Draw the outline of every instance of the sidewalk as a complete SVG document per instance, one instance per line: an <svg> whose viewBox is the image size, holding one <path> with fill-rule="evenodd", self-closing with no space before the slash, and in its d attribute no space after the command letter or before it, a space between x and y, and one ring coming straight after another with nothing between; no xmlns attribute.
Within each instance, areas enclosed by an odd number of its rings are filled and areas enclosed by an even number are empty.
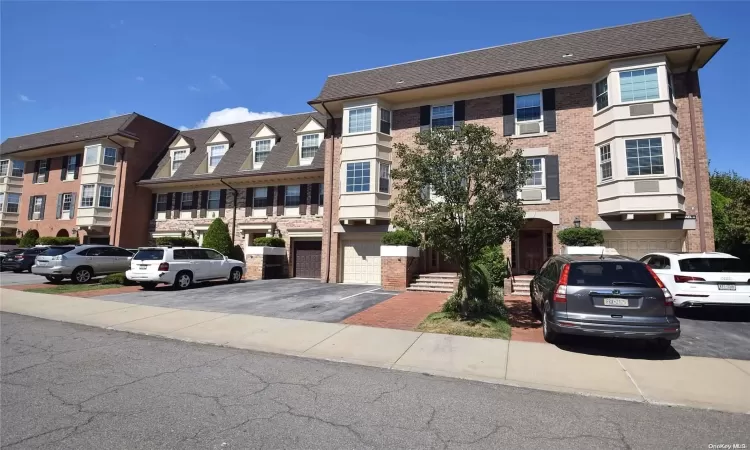
<svg viewBox="0 0 750 450"><path fill-rule="evenodd" d="M156 307L84 298L33 293L0 289L0 311L182 340L337 361L546 390L609 397L650 403L680 405L750 414L750 361L687 357L671 360L642 360L583 354L563 350L555 346L529 342L474 338L348 325Z"/></svg>

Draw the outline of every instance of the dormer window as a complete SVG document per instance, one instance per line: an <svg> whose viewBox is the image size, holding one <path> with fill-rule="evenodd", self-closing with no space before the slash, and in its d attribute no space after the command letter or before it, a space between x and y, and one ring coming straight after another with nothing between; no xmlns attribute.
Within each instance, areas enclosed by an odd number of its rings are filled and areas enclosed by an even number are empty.
<svg viewBox="0 0 750 450"><path fill-rule="evenodd" d="M187 156L187 150L176 150L172 152L171 165L172 163L171 172L172 176L177 171Z"/></svg>
<svg viewBox="0 0 750 450"><path fill-rule="evenodd" d="M210 146L209 151L209 168L211 172L219 163L227 150L227 145L214 145Z"/></svg>
<svg viewBox="0 0 750 450"><path fill-rule="evenodd" d="M320 134L309 134L302 136L301 156L301 160L302 164L309 164L315 156L319 148L320 144Z"/></svg>
<svg viewBox="0 0 750 450"><path fill-rule="evenodd" d="M265 140L261 140L255 141L254 158L254 167L257 169L261 168L264 162L267 158L270 153L271 149L271 142L270 138Z"/></svg>

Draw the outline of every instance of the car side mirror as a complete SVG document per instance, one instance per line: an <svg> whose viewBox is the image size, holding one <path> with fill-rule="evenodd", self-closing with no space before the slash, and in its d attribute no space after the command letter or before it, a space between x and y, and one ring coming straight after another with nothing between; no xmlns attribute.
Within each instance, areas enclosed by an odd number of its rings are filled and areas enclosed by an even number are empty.
<svg viewBox="0 0 750 450"><path fill-rule="evenodd" d="M223 258L225 261L229 259L228 258L225 254L223 257Z"/></svg>

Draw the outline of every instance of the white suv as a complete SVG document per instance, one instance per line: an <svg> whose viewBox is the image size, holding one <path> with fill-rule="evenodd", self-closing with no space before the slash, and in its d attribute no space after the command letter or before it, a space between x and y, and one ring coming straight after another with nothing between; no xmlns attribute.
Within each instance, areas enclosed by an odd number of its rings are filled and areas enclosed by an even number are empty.
<svg viewBox="0 0 750 450"><path fill-rule="evenodd" d="M710 253L650 253L639 260L648 265L656 273L672 294L675 307L697 307L707 305L750 305L750 269L744 266L740 258L724 253L714 252Z"/></svg>
<svg viewBox="0 0 750 450"><path fill-rule="evenodd" d="M168 284L180 289L185 289L195 282L218 279L226 279L230 282L237 282L241 280L245 272L245 263L238 260L231 259L212 249L193 247L147 247L138 249L131 262L131 269L126 272L126 278L138 283L145 289L153 289L159 284Z"/></svg>

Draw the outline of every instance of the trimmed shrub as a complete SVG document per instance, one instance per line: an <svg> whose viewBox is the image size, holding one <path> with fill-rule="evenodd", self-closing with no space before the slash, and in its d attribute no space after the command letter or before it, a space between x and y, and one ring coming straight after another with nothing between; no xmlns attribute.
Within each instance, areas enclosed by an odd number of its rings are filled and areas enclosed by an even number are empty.
<svg viewBox="0 0 750 450"><path fill-rule="evenodd" d="M383 245L400 246L404 246L419 247L421 240L421 236L417 233L410 230L402 229L387 232L382 236L381 242Z"/></svg>
<svg viewBox="0 0 750 450"><path fill-rule="evenodd" d="M279 247L285 247L285 241L283 238L275 237L261 237L253 239L253 246L258 246Z"/></svg>
<svg viewBox="0 0 750 450"><path fill-rule="evenodd" d="M504 257L503 251L501 246L497 245L498 246L488 246L483 249L480 257L476 262L486 267L491 277L492 284L496 286L502 286L504 282L503 280L508 276L507 263Z"/></svg>
<svg viewBox="0 0 750 450"><path fill-rule="evenodd" d="M467 312L470 317L480 317L487 314L499 315L503 317L507 317L507 312L504 303L502 290L492 285L491 274L490 276L488 269L481 264L473 263L471 267L471 273L473 289L468 293L467 304ZM457 313L461 313L461 300L463 293L463 289L460 284L458 290L451 295L443 306L442 312Z"/></svg>
<svg viewBox="0 0 750 450"><path fill-rule="evenodd" d="M126 286L131 285L135 285L136 283L126 278L125 273L113 273L115 274L110 274L100 279L99 282L101 284L117 284Z"/></svg>
<svg viewBox="0 0 750 450"><path fill-rule="evenodd" d="M18 243L18 246L22 248L27 248L34 247L37 243L39 239L39 234L37 230L31 229L26 232L23 236Z"/></svg>
<svg viewBox="0 0 750 450"><path fill-rule="evenodd" d="M211 248L225 255L229 255L233 247L233 242L230 236L228 228L225 222L220 218L216 218L209 227L203 239L202 248Z"/></svg>
<svg viewBox="0 0 750 450"><path fill-rule="evenodd" d="M38 239L38 244L45 245L79 245L79 239L76 237L63 237L45 236Z"/></svg>
<svg viewBox="0 0 750 450"><path fill-rule="evenodd" d="M245 261L245 256L244 251L241 246L237 245L235 245L232 250L230 254L227 256L231 259L233 259L241 261Z"/></svg>
<svg viewBox="0 0 750 450"><path fill-rule="evenodd" d="M187 247L197 247L199 246L198 242L194 238L186 237L156 237L156 244L159 246Z"/></svg>
<svg viewBox="0 0 750 450"><path fill-rule="evenodd" d="M14 236L0 236L0 245L17 245L20 239Z"/></svg>
<svg viewBox="0 0 750 450"><path fill-rule="evenodd" d="M562 245L571 246L596 246L604 244L604 237L602 231L594 228L582 227L584 228L568 228L559 232L557 236Z"/></svg>

